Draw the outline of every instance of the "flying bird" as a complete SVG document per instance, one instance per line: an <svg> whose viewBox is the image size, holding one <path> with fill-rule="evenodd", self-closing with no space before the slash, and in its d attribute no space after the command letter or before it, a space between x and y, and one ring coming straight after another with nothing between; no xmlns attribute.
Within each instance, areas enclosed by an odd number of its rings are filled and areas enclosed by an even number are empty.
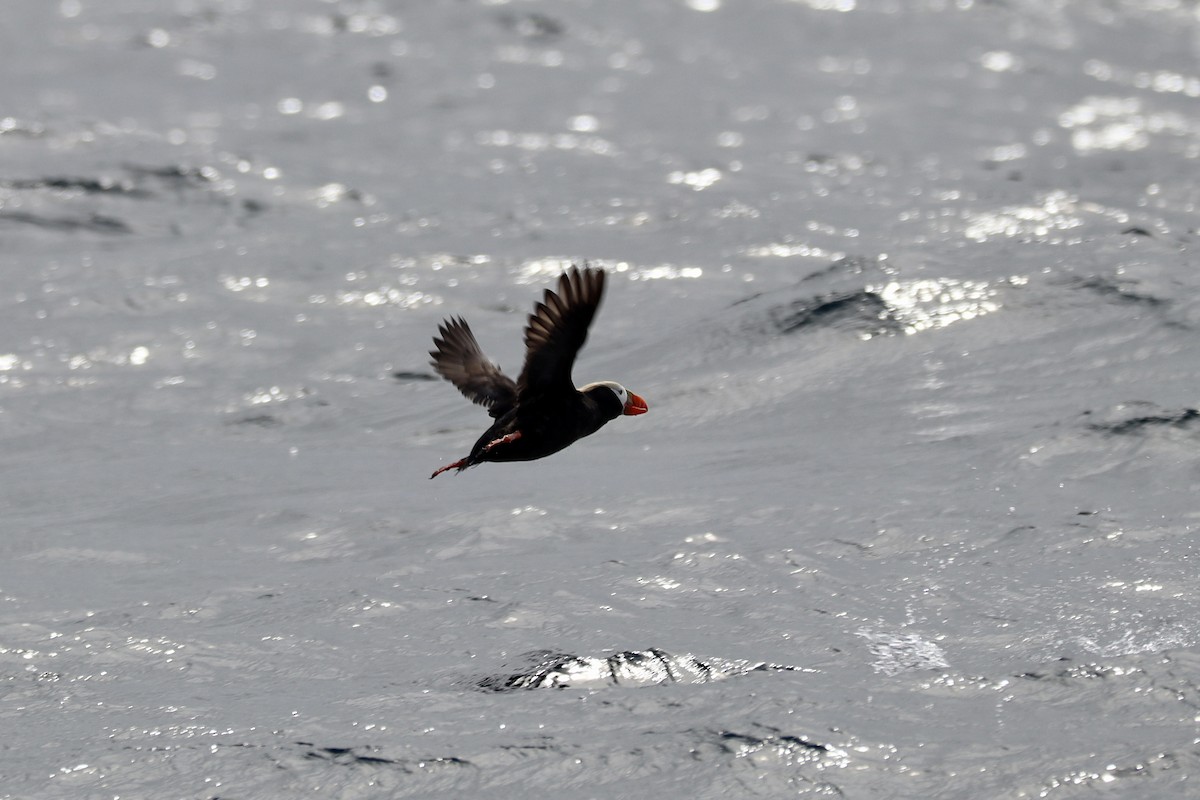
<svg viewBox="0 0 1200 800"><path fill-rule="evenodd" d="M617 416L645 414L648 408L645 400L614 381L602 381L575 388L571 374L577 352L582 348L604 292L606 273L603 269L573 266L560 277L556 291L548 289L529 317L523 336L526 348L524 367L515 382L482 352L469 326L460 316L442 321L430 355L433 368L471 401L484 407L496 422L476 441L469 455L433 472L431 479L453 468L459 472L482 462L528 461L546 457L593 433Z"/></svg>

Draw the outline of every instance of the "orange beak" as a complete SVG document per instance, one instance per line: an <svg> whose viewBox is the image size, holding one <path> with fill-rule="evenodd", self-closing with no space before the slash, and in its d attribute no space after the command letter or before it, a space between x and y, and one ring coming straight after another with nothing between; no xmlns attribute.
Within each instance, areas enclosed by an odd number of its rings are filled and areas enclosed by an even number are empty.
<svg viewBox="0 0 1200 800"><path fill-rule="evenodd" d="M623 410L624 415L634 416L647 413L648 406L645 400L641 397L629 391L627 401Z"/></svg>

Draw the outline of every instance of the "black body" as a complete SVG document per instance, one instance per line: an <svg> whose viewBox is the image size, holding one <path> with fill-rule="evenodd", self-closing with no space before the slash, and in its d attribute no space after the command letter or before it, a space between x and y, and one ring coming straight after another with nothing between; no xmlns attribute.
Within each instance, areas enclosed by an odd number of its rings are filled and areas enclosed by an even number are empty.
<svg viewBox="0 0 1200 800"><path fill-rule="evenodd" d="M468 458L469 463L459 469L484 461L502 462L535 460L562 450L579 439L594 433L609 421L622 414L622 405L616 395L606 387L600 386L585 392L573 390L573 395L515 408L496 421L475 443ZM522 436L514 441L497 445L486 451L487 444L519 430Z"/></svg>

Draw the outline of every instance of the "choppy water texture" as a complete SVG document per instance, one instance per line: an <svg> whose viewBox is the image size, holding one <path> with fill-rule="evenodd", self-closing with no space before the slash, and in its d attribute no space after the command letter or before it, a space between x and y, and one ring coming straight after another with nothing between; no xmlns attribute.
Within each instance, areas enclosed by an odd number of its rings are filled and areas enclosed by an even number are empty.
<svg viewBox="0 0 1200 800"><path fill-rule="evenodd" d="M1200 671L1196 536L1200 510L1200 277L1195 254L1200 155L1200 18L1195 3L1174 1L470 0L7 0L0 26L0 435L4 485L0 558L0 798L787 797L1195 797ZM523 315L567 262L585 258L612 271L608 297L575 373L578 380L619 379L652 407L543 462L484 466L430 483L430 471L463 455L488 420L429 371L425 353L440 318L461 313L500 364L518 371Z"/></svg>

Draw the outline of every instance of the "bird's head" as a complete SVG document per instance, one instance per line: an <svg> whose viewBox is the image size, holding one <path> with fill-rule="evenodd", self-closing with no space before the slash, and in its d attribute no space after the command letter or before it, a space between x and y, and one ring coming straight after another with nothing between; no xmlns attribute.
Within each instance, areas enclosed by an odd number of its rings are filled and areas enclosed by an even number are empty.
<svg viewBox="0 0 1200 800"><path fill-rule="evenodd" d="M619 413L614 413L613 416L626 415L633 416L643 414L648 411L648 405L643 398L629 391L619 384L612 381L603 381L587 384L580 391L593 397L607 406L612 402L601 399L611 395L615 397L620 409Z"/></svg>

